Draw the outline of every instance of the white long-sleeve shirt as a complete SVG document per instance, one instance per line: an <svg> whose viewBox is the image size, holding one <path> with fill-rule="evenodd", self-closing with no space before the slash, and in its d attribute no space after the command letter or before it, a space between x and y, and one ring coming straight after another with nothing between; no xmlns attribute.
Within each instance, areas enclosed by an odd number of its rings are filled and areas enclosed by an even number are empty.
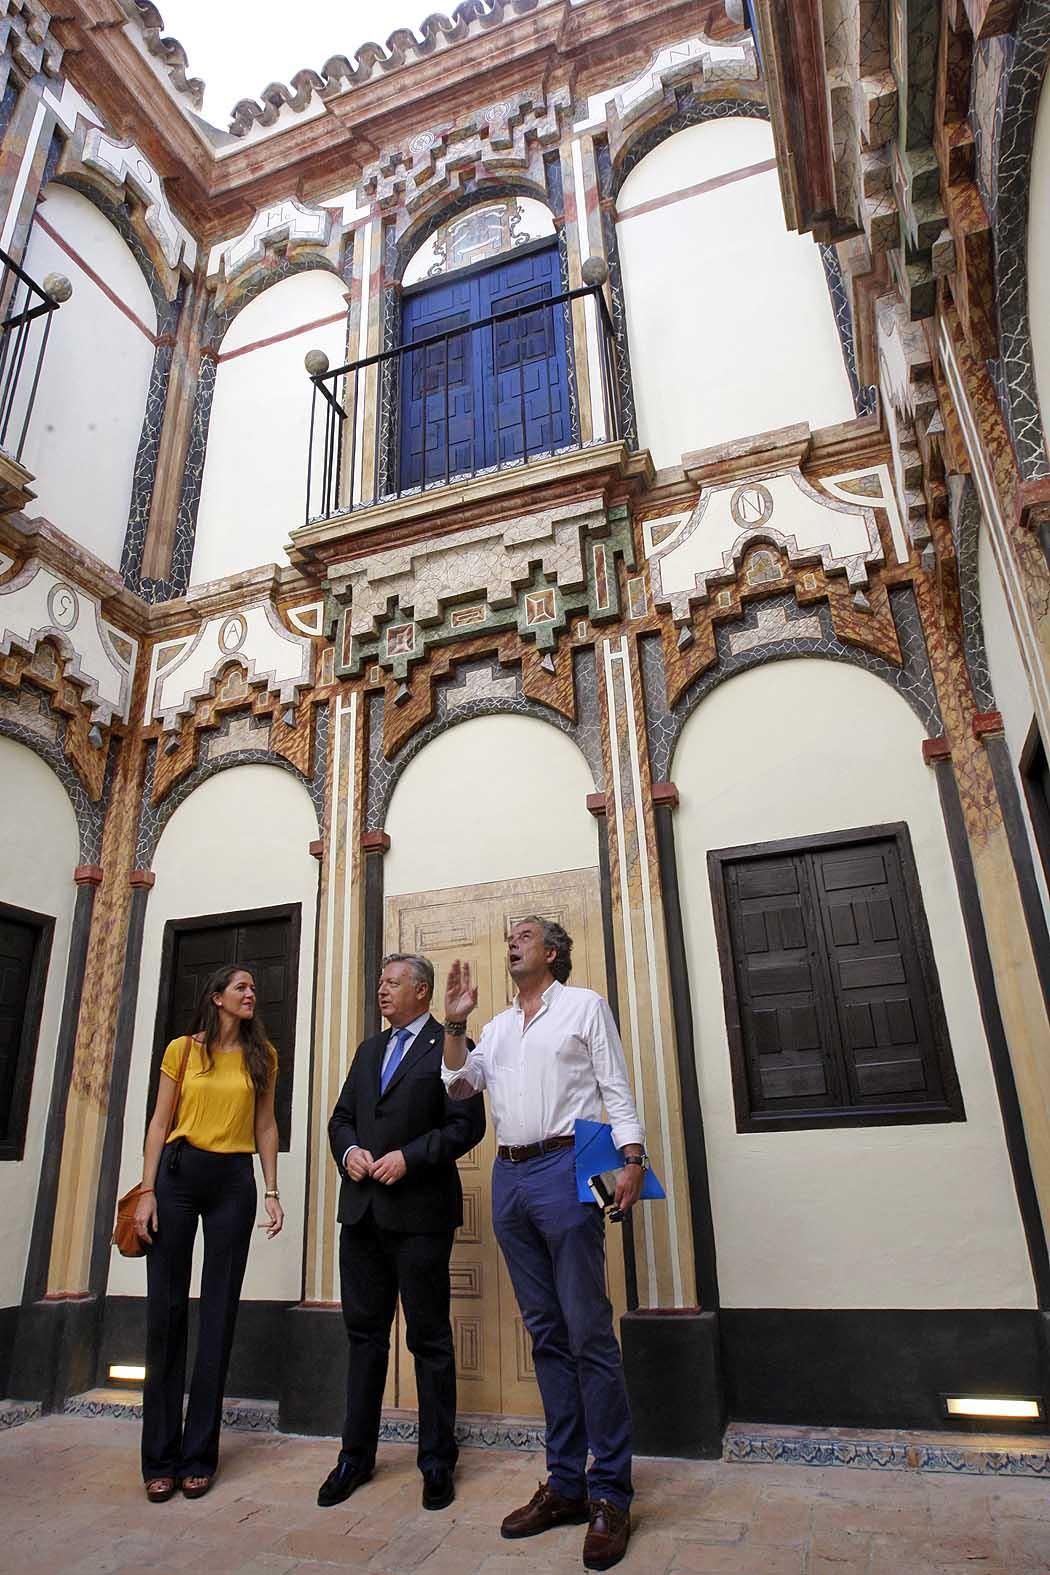
<svg viewBox="0 0 1050 1575"><path fill-rule="evenodd" d="M616 1025L606 1001L594 991L554 981L543 994L543 1004L526 1027L522 1008L517 1002L490 1020L462 1068L452 1070L443 1065L442 1077L451 1098L463 1098L487 1088L497 1145L525 1145L556 1136L571 1136L576 1118L598 1120L604 1105L617 1147L645 1141L627 1076L623 1051Z"/></svg>

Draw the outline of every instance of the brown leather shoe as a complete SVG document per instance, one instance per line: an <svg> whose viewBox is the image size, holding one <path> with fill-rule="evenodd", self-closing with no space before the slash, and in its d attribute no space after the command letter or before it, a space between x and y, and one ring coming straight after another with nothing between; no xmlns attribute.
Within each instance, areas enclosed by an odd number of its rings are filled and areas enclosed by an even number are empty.
<svg viewBox="0 0 1050 1575"><path fill-rule="evenodd" d="M144 1485L147 1498L152 1503L163 1503L172 1498L176 1490L176 1483L174 1477L169 1476L147 1480Z"/></svg>
<svg viewBox="0 0 1050 1575"><path fill-rule="evenodd" d="M604 1498L590 1503L589 1527L584 1541L583 1560L584 1567L591 1570L606 1570L620 1561L625 1555L630 1535L630 1513Z"/></svg>
<svg viewBox="0 0 1050 1575"><path fill-rule="evenodd" d="M581 1524L588 1520L589 1511L587 1498L569 1499L559 1494L547 1483L540 1483L536 1492L528 1503L510 1513L501 1524L501 1536L510 1540L536 1535L561 1524Z"/></svg>

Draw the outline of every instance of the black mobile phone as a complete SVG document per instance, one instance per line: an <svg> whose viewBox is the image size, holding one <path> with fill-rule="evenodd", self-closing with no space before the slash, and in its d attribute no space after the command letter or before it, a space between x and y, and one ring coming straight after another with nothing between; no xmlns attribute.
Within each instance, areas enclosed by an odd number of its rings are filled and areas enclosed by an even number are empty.
<svg viewBox="0 0 1050 1575"><path fill-rule="evenodd" d="M588 1176L587 1185L595 1201L605 1212L610 1221L617 1222L623 1219L623 1211L615 1208L615 1193L617 1172L611 1171Z"/></svg>

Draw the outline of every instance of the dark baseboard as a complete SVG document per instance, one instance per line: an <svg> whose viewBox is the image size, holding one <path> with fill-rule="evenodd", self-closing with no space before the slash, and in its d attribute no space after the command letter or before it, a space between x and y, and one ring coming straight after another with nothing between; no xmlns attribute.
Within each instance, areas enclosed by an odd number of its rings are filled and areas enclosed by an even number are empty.
<svg viewBox="0 0 1050 1575"><path fill-rule="evenodd" d="M24 1304L20 1308L10 1369L9 1391L12 1398L39 1401L45 1413L61 1409L68 1397L92 1387L95 1381L101 1314L101 1303L93 1295L66 1299L46 1299Z"/></svg>
<svg viewBox="0 0 1050 1575"><path fill-rule="evenodd" d="M286 1432L337 1437L342 1434L345 1416L348 1351L346 1332L340 1308L302 1304L286 1310L282 1326L284 1345L283 1383L279 1401L279 1428Z"/></svg>
<svg viewBox="0 0 1050 1575"><path fill-rule="evenodd" d="M10 1392L9 1388L19 1317L21 1309L17 1306L0 1308L0 1397L7 1397Z"/></svg>
<svg viewBox="0 0 1050 1575"><path fill-rule="evenodd" d="M718 1314L728 1415L732 1420L815 1426L944 1429L949 1426L941 1398L945 1394L1046 1396L1045 1317L1034 1310L865 1310L723 1309Z"/></svg>
<svg viewBox="0 0 1050 1575"><path fill-rule="evenodd" d="M642 1310L625 1314L620 1321L621 1343L633 1424L634 1449L638 1454L692 1458L720 1458L725 1417L719 1346L719 1313L709 1312Z"/></svg>
<svg viewBox="0 0 1050 1575"><path fill-rule="evenodd" d="M226 1389L227 1395L239 1398L277 1400L281 1392L284 1355L286 1302L245 1300L240 1303ZM92 1383L106 1384L110 1363L143 1363L145 1355L146 1302L143 1297L106 1297L103 1315L101 1340L96 1375ZM196 1344L198 1303L195 1298L190 1302L188 1371L192 1371L192 1359Z"/></svg>

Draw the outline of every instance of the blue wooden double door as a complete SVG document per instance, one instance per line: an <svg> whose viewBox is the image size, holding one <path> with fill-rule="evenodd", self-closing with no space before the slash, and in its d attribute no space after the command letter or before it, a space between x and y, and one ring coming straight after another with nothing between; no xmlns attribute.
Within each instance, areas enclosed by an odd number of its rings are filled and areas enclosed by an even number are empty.
<svg viewBox="0 0 1050 1575"><path fill-rule="evenodd" d="M513 253L490 265L468 269L405 295L402 312L402 345L434 340L402 355L400 383L400 489L429 485L486 468L555 451L571 443L564 306L543 305L561 294L557 242ZM492 324L486 320L518 308L527 308Z"/></svg>

